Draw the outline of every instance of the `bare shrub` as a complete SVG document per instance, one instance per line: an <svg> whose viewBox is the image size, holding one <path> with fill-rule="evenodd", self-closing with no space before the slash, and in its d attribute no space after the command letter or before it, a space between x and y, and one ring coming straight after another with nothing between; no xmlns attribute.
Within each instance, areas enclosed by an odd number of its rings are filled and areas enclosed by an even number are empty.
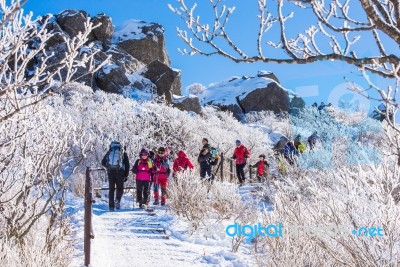
<svg viewBox="0 0 400 267"><path fill-rule="evenodd" d="M242 225L253 225L258 223L258 212L257 207L255 203L253 203L243 202L243 201L238 203L233 212L234 216L233 218L233 222ZM242 236L237 235L232 238L231 247L232 252L238 252L239 249L246 237L242 235Z"/></svg>
<svg viewBox="0 0 400 267"><path fill-rule="evenodd" d="M400 260L400 240L399 215L400 208L392 197L393 190L398 184L398 168L388 170L387 166L396 166L396 159L387 158L379 165L372 165L360 167L345 166L334 171L318 172L320 176L316 177L317 173L306 175L303 179L293 180L289 187L280 186L275 198L274 211L263 217L263 225L282 223L284 229L290 225L313 226L333 230L326 232L315 232L300 231L294 236L287 235L280 238L260 238L260 246L262 253L267 253L270 257L259 257L260 265L267 266L273 265L282 266L316 266L320 265L329 266L397 266ZM366 237L354 235L352 231L361 227L381 227L384 232L384 236ZM292 198L294 192L296 197Z"/></svg>
<svg viewBox="0 0 400 267"><path fill-rule="evenodd" d="M84 198L85 194L85 174L81 172L77 172L73 175L71 175L70 180L70 187L75 196Z"/></svg>
<svg viewBox="0 0 400 267"><path fill-rule="evenodd" d="M207 194L209 186L208 182L201 180L201 178L192 171L186 171L188 172L178 173L177 177L169 183L168 191L169 205L172 211L178 215L183 216L192 223L195 228L203 221L207 218L207 214L210 209Z"/></svg>
<svg viewBox="0 0 400 267"><path fill-rule="evenodd" d="M38 223L34 225L24 239L22 244L18 242L14 239L10 240L5 238L0 243L0 266L27 267L34 267L41 266L48 267L55 266L66 267L70 264L73 252L73 241L70 236L71 232L70 224L66 219L59 220L53 225L46 225L49 218L43 217ZM45 229L45 234L42 230Z"/></svg>
<svg viewBox="0 0 400 267"><path fill-rule="evenodd" d="M240 195L237 194L236 190L236 186L229 183L224 183L216 181L211 187L210 191L211 195L210 204L218 219L230 219L236 215L236 207L241 204L242 201Z"/></svg>

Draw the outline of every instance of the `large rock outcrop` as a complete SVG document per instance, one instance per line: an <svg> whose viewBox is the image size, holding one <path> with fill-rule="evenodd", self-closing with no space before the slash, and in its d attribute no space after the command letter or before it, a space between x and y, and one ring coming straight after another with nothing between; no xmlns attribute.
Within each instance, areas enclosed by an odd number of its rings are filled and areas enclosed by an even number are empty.
<svg viewBox="0 0 400 267"><path fill-rule="evenodd" d="M259 72L258 70L257 77L259 77L268 78L273 80L278 83L280 83L278 79L274 73L270 71L260 70Z"/></svg>
<svg viewBox="0 0 400 267"><path fill-rule="evenodd" d="M81 33L85 32L85 26L88 16L88 14L84 11L69 10L65 10L56 16L58 25L60 26L63 31L67 33L70 37L71 38L76 37L81 31ZM92 41L95 37L91 34L88 41Z"/></svg>
<svg viewBox="0 0 400 267"><path fill-rule="evenodd" d="M105 52L107 55L111 55L111 59L113 63L122 66L126 69L127 72L135 72L139 70L145 66L144 64L124 51L114 46Z"/></svg>
<svg viewBox="0 0 400 267"><path fill-rule="evenodd" d="M94 34L95 39L101 41L103 44L108 45L111 41L112 36L114 32L114 26L112 22L112 19L104 14L99 14L92 18L91 21L94 27L96 27L92 30L93 36Z"/></svg>
<svg viewBox="0 0 400 267"><path fill-rule="evenodd" d="M268 110L276 112L287 112L289 109L289 99L287 91L282 88L278 83L274 82L270 82L265 86L253 90L247 94L242 98L239 97L239 102L243 109L244 114L250 111L263 111Z"/></svg>
<svg viewBox="0 0 400 267"><path fill-rule="evenodd" d="M117 47L125 51L132 56L147 65L156 60L160 61L169 66L171 64L165 48L164 28L160 25L155 23L148 23L141 21L133 20L129 20L116 29L115 33L113 35L113 43L117 45Z"/></svg>
<svg viewBox="0 0 400 267"><path fill-rule="evenodd" d="M241 77L234 77L226 81L215 83L205 91L199 95L200 100L203 105L213 105L218 107L222 110L227 110L232 112L234 117L240 120L242 120L245 114L252 111L264 111L285 112L289 112L289 93L291 92L283 88L277 81L276 76L272 73L263 71L265 72L260 73L255 77L249 77L245 76Z"/></svg>
<svg viewBox="0 0 400 267"><path fill-rule="evenodd" d="M181 95L180 88L181 83L180 78L180 72L169 67L169 66L158 60L155 60L147 66L147 71L142 74L157 86L157 93L160 97L164 95L167 102L170 103L172 102L172 96L173 94L177 95Z"/></svg>
<svg viewBox="0 0 400 267"><path fill-rule="evenodd" d="M173 94L179 95L181 90L180 71L170 68L170 62L165 47L164 29L161 25L154 23L147 23L142 21L132 20L127 21L115 31L110 17L104 14L100 14L91 17L84 11L66 10L56 15L45 15L38 21L48 31L54 34L46 43L47 54L54 53L53 57L47 61L50 71L57 67L59 62L63 61L67 47L66 43L86 30L84 25L90 20L94 27L90 33L86 45L79 50L78 57L83 57L95 53L94 60L95 65L106 61L106 65L94 74L86 75L89 66L77 66L77 70L72 79L92 87L114 93L125 93L133 97L148 99L156 92L160 95L165 95L167 101L171 104ZM27 73L33 73L36 66L40 64L42 56L40 55L30 61L27 67ZM31 49L35 49L40 41L33 41L29 44ZM59 72L64 79L68 72L64 69ZM144 71L147 76L143 76ZM141 91L136 93L133 91Z"/></svg>
<svg viewBox="0 0 400 267"><path fill-rule="evenodd" d="M108 92L115 93L122 93L122 89L130 84L130 82L125 75L125 70L123 67L113 64L108 64L103 67L101 71L97 74L96 79L97 86L101 89Z"/></svg>
<svg viewBox="0 0 400 267"><path fill-rule="evenodd" d="M193 112L197 114L201 114L202 112L202 108L200 104L200 102L197 96L193 95L189 95L187 96L174 96L172 102L173 106L183 111L188 111Z"/></svg>

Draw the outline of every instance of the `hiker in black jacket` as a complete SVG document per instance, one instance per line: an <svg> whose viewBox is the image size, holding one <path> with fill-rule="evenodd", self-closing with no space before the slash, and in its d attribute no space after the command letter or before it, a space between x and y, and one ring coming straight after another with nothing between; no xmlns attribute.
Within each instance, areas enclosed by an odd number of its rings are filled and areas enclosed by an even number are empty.
<svg viewBox="0 0 400 267"><path fill-rule="evenodd" d="M124 183L127 179L129 172L130 167L129 164L129 159L126 152L124 147L124 152L122 152L122 147L120 143L116 141L112 141L108 151L103 158L101 163L107 170L108 179L109 183L109 207L110 211L114 211L114 208L120 209L120 204L124 189ZM116 187L116 196L114 202L114 193Z"/></svg>

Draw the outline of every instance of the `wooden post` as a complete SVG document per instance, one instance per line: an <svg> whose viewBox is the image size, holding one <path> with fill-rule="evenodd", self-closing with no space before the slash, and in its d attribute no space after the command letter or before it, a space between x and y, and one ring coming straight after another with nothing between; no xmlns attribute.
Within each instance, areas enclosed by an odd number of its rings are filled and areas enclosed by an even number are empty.
<svg viewBox="0 0 400 267"><path fill-rule="evenodd" d="M252 169L250 165L249 168L249 180L252 181Z"/></svg>
<svg viewBox="0 0 400 267"><path fill-rule="evenodd" d="M85 190L84 216L84 263L85 267L90 265L91 245L91 238L93 238L92 231L92 188L90 176L90 170L88 166L86 169Z"/></svg>
<svg viewBox="0 0 400 267"><path fill-rule="evenodd" d="M230 160L230 182L233 182L233 162L234 161Z"/></svg>
<svg viewBox="0 0 400 267"><path fill-rule="evenodd" d="M220 168L221 181L224 181L224 170L223 172L224 166L223 167L224 159L224 155L225 154L221 153L221 164L220 162L221 166L220 165L221 170Z"/></svg>

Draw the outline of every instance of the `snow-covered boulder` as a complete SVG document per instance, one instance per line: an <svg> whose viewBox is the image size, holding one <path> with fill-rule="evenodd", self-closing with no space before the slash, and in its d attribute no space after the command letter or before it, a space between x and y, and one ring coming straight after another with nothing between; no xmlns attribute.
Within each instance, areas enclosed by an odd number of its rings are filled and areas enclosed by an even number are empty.
<svg viewBox="0 0 400 267"><path fill-rule="evenodd" d="M104 14L98 14L98 15L92 18L91 21L96 28L93 29L92 32L95 38L100 41L104 44L107 44L111 42L112 35L114 32L114 26L112 22L112 19Z"/></svg>
<svg viewBox="0 0 400 267"><path fill-rule="evenodd" d="M111 55L111 60L116 64L120 66L122 66L129 72L135 72L144 67L143 63L142 63L138 60L123 50L120 49L113 45L105 52L107 55Z"/></svg>
<svg viewBox="0 0 400 267"><path fill-rule="evenodd" d="M279 81L275 74L273 72L264 70L260 70L259 72L258 70L257 77L262 77L271 79L277 82L278 84L279 82Z"/></svg>
<svg viewBox="0 0 400 267"><path fill-rule="evenodd" d="M84 11L69 10L65 10L57 15L56 14L57 22L60 26L64 32L65 32L72 38L76 36L81 32L85 32L85 24L87 20L88 16L88 14ZM94 36L95 35L91 34L88 36L89 40L87 41L92 41L94 40Z"/></svg>
<svg viewBox="0 0 400 267"><path fill-rule="evenodd" d="M42 25L43 25L46 20L48 22L45 24L45 28L49 33L53 33L54 35L49 38L46 42L46 49L48 49L57 45L64 42L65 38L67 38L67 34L65 33L57 22L57 21L56 17L51 14L48 14L44 16L39 20Z"/></svg>
<svg viewBox="0 0 400 267"><path fill-rule="evenodd" d="M230 110L237 119L241 120L246 113L253 111L262 111L287 112L289 109L289 94L293 94L290 91L285 89L273 79L264 77L249 77L243 76L242 78L236 77L229 79L225 81L212 84L202 93L199 96L202 105L213 105L217 106L222 110Z"/></svg>
<svg viewBox="0 0 400 267"><path fill-rule="evenodd" d="M202 112L202 108L200 104L200 102L197 96L192 94L191 94L187 96L180 96L174 95L173 98L172 102L173 106L181 110L185 111L189 111L193 112L197 114L201 114Z"/></svg>
<svg viewBox="0 0 400 267"><path fill-rule="evenodd" d="M165 48L164 28L160 24L154 23L148 23L143 21L133 20L128 20L120 26L116 28L112 38L113 42L119 48L125 51L132 56L145 64L149 64L154 61L158 60L169 66L171 64Z"/></svg>
<svg viewBox="0 0 400 267"><path fill-rule="evenodd" d="M107 92L118 93L123 93L122 88L130 84L130 82L126 76L124 67L119 66L115 64L108 64L104 66L103 66L101 71L98 72L96 79L96 83L99 88Z"/></svg>
<svg viewBox="0 0 400 267"><path fill-rule="evenodd" d="M167 65L159 60L155 60L148 65L146 70L142 75L147 78L156 85L157 89L157 95L161 96L165 95L165 98L169 104L172 102L172 96L173 94L177 95L181 95L181 81L180 77L181 75L180 71L171 68Z"/></svg>
<svg viewBox="0 0 400 267"><path fill-rule="evenodd" d="M99 64L107 60L107 65L92 75L86 75L88 64L77 67L77 71L73 77L78 78L78 82L83 82L87 85L109 92L132 95L143 95L142 89L150 88L148 93L154 97L156 87L158 95L165 95L167 102L172 103L172 94L181 95L181 74L179 70L172 69L165 47L164 29L161 25L154 23L148 23L131 19L115 29L111 18L105 14L101 14L91 17L84 11L70 10L65 10L56 15L49 14L40 18L39 22L48 31L56 34L47 41L46 48L55 55L48 61L49 69L57 67L57 63L61 62L67 49L66 43L85 30L85 24L89 19L95 27L89 35L84 48L79 53L79 57L96 53L94 57L94 65ZM35 67L41 59L40 57L32 60L28 65L28 74L33 73ZM30 43L30 48L35 49L40 41ZM68 73L61 69L60 73L63 77ZM143 79L149 82L142 83Z"/></svg>
<svg viewBox="0 0 400 267"><path fill-rule="evenodd" d="M259 111L270 110L276 112L287 112L289 109L289 97L287 91L277 83L271 79L265 78L255 78L255 81L258 83L257 79L265 79L264 82L268 83L260 87L256 87L242 97L239 96L240 105L242 106L244 114L250 111Z"/></svg>

